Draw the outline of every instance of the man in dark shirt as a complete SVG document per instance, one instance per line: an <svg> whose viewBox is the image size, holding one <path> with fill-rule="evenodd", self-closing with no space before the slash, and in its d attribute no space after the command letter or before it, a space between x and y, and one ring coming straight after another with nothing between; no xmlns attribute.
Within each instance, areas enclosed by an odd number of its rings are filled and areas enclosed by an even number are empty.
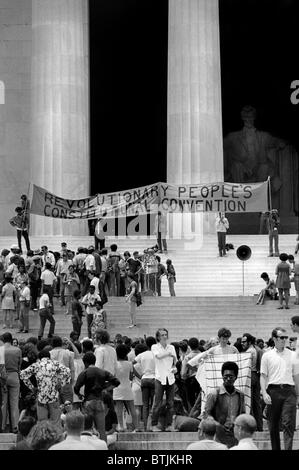
<svg viewBox="0 0 299 470"><path fill-rule="evenodd" d="M216 440L228 446L229 448L238 443L233 432L235 418L241 414L245 413L245 400L244 393L234 387L234 384L238 376L238 365L234 362L226 361L228 362L223 363L221 371L224 384L217 388L207 395L207 398L204 411L202 414L201 418L205 420L208 416L212 416L217 421Z"/></svg>
<svg viewBox="0 0 299 470"><path fill-rule="evenodd" d="M135 282L138 282L138 275L136 274L140 269L142 266L141 262L138 258L139 254L138 251L134 251L133 254L133 258L131 258L127 259L127 265L132 274L136 277Z"/></svg>
<svg viewBox="0 0 299 470"><path fill-rule="evenodd" d="M99 433L101 438L107 442L107 439L105 429L105 414L102 393L103 389L110 390L119 385L120 381L109 372L95 366L96 358L92 352L87 352L83 357L83 361L85 366L85 370L79 374L74 389L75 394L82 398L82 394L80 394L80 390L83 385L85 386L84 393L84 405L87 412L93 416L95 426Z"/></svg>
<svg viewBox="0 0 299 470"><path fill-rule="evenodd" d="M161 296L161 287L162 277L163 275L167 275L167 271L165 266L161 263L161 259L160 256L156 255L156 258L158 262L158 271L156 274L156 284L157 292L158 296Z"/></svg>
<svg viewBox="0 0 299 470"><path fill-rule="evenodd" d="M279 240L279 236L278 231L280 223L278 212L276 209L272 209L269 214L266 220L267 227L269 238L269 257L273 257L273 239L274 241L274 256L278 257L279 255L279 248L278 244Z"/></svg>

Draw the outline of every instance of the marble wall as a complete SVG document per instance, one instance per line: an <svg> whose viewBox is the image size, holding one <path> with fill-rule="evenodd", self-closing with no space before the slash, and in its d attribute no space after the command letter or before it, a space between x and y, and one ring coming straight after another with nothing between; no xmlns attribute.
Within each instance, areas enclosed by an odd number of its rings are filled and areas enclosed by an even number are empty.
<svg viewBox="0 0 299 470"><path fill-rule="evenodd" d="M89 63L88 22L88 0L0 0L0 104L3 84L4 90L4 103L0 105L0 236L14 235L15 230L8 222L13 215L22 193L27 193L30 181L44 187L62 197L80 198L89 195ZM31 235L87 235L88 228L87 221L59 221L31 215Z"/></svg>
<svg viewBox="0 0 299 470"><path fill-rule="evenodd" d="M22 193L27 193L30 169L30 88L32 43L31 10L31 0L0 0L0 79L4 85L5 91L4 95L5 103L0 105L0 231L0 235L11 235L16 232L10 225L8 221L15 214L14 209L19 202L19 198Z"/></svg>

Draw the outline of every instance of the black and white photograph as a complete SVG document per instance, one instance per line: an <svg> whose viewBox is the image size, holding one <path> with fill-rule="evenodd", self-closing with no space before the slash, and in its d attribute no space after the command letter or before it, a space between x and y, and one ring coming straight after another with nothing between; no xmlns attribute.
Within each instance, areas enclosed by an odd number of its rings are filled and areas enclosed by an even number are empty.
<svg viewBox="0 0 299 470"><path fill-rule="evenodd" d="M299 450L299 60L299 0L0 0L0 450L102 450L101 465L108 469L121 465L142 470L154 465L158 468L179 465L192 467L201 463L197 450Z"/></svg>

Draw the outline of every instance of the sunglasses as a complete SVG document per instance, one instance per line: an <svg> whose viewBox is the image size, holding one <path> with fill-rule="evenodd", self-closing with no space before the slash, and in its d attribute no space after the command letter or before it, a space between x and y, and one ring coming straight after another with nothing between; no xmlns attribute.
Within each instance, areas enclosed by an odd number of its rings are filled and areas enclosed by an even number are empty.
<svg viewBox="0 0 299 470"><path fill-rule="evenodd" d="M287 340L288 338L288 336L279 336L275 337L278 338L282 340Z"/></svg>

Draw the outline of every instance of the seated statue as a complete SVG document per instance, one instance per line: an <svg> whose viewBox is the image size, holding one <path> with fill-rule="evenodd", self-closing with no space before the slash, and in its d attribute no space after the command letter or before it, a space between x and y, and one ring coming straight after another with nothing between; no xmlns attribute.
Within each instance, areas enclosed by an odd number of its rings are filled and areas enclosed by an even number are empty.
<svg viewBox="0 0 299 470"><path fill-rule="evenodd" d="M254 124L256 116L256 110L251 106L245 106L241 111L241 117L244 123L244 128L238 131L231 132L225 137L223 142L224 154L225 181L230 182L249 183L265 181L270 175L272 203L272 207L277 207L280 213L286 216L293 216L298 214L298 154L294 147L282 139L273 136L267 132L260 131L255 128Z"/></svg>

